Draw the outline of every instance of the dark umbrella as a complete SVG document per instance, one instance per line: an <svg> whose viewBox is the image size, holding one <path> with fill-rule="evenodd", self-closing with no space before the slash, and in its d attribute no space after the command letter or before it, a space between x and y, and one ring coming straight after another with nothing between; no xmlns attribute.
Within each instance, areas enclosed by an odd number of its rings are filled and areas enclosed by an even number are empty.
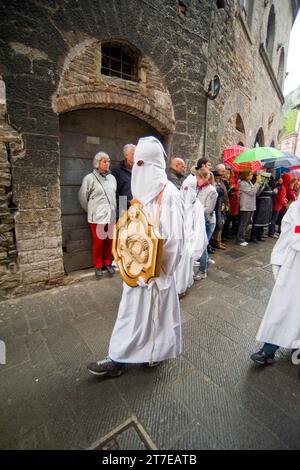
<svg viewBox="0 0 300 470"><path fill-rule="evenodd" d="M269 159L263 162L264 167L269 168L282 168L280 167L287 168L296 167L300 165L300 158L292 154L286 153L284 153L283 157L275 158L273 159Z"/></svg>

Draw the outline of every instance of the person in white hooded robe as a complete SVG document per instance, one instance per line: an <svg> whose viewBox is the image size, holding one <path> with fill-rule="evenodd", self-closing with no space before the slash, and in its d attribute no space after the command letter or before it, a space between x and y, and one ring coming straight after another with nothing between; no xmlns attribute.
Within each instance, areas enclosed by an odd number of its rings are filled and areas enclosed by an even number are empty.
<svg viewBox="0 0 300 470"><path fill-rule="evenodd" d="M282 227L281 234L272 251L271 260L274 275L276 282L272 292L270 300L256 338L258 342L264 342L263 346L258 352L251 355L251 359L255 362L262 365L274 363L275 353L279 347L290 349L300 349L300 291L299 287L300 271L300 197L298 194L298 199L291 204L282 221Z"/></svg>
<svg viewBox="0 0 300 470"><path fill-rule="evenodd" d="M180 299L185 295L188 288L192 287L194 280L194 269L193 271L194 262L200 258L207 246L208 242L206 233L205 222L204 209L197 197L197 180L195 175L191 174L183 181L180 192L184 203L184 249L183 254L175 274L177 291Z"/></svg>
<svg viewBox="0 0 300 470"><path fill-rule="evenodd" d="M140 277L138 286L133 288L123 282L123 291L116 321L110 341L108 357L101 361L94 362L88 365L88 370L95 375L104 375L117 376L121 374L125 363L141 363L153 366L164 360L177 357L181 352L181 325L179 299L177 294L174 274L181 257L183 248L183 206L179 191L167 179L163 145L154 137L150 136L140 139L135 151L131 186L133 198L138 199L151 214L152 220L156 220L158 196L163 192L159 216L159 230L164 240L163 253L160 276L156 278L148 285Z"/></svg>

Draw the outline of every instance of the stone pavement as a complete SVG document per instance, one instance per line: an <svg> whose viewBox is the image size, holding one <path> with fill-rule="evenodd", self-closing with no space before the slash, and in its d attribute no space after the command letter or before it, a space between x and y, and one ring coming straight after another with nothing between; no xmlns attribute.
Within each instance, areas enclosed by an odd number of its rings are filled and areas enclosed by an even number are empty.
<svg viewBox="0 0 300 470"><path fill-rule="evenodd" d="M249 359L249 354L256 349L255 336L273 285L273 280L269 260L273 240L245 248L230 243L226 252L215 254L216 266L210 269L209 277L193 286L188 295L181 301L183 325L183 354L178 360L168 361L155 370L132 366L119 378L99 378L89 375L85 367L88 361L105 357L121 293L121 283L118 275L98 281L87 281L0 303L0 339L5 341L7 349L7 365L0 365L0 447L6 449L87 449L132 417L146 436L144 440L132 425L106 445L111 448L134 449L145 448L152 441L158 449L300 449L300 385L297 379L297 369L291 362L287 351L280 351L277 364L264 368L256 367Z"/></svg>

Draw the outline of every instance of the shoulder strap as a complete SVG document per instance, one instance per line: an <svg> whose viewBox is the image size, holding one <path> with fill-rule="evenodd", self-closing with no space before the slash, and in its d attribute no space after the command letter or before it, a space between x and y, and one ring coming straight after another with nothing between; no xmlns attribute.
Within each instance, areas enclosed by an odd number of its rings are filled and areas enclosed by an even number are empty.
<svg viewBox="0 0 300 470"><path fill-rule="evenodd" d="M161 204L163 196L163 191L164 193L165 185L164 187L159 194L157 202L157 208L156 215L155 224L158 228L159 223L159 219L160 213Z"/></svg>
<svg viewBox="0 0 300 470"><path fill-rule="evenodd" d="M111 205L111 201L110 201L108 196L103 185L101 181L98 177L98 176L94 171L93 174L94 176L101 186L106 197L109 204L110 205Z"/></svg>

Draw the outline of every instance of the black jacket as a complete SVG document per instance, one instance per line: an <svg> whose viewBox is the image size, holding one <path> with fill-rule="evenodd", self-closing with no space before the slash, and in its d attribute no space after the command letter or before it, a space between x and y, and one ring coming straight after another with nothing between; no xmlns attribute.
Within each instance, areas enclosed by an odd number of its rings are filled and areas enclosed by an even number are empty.
<svg viewBox="0 0 300 470"><path fill-rule="evenodd" d="M263 227L267 227L271 223L272 213L272 207L273 205L272 200L273 192L269 184L266 183L261 186L260 190L257 194L256 199L256 210L254 214L253 221L254 226Z"/></svg>
<svg viewBox="0 0 300 470"><path fill-rule="evenodd" d="M182 175L172 168L171 167L167 173L168 180L172 182L179 191L181 188L182 183L184 179L184 175Z"/></svg>
<svg viewBox="0 0 300 470"><path fill-rule="evenodd" d="M119 208L119 196L127 196L127 207L128 209L130 205L130 201L131 201L133 197L131 191L131 170L126 167L125 164L124 160L120 162L120 163L116 169L112 170L112 175L116 178L117 184L117 205Z"/></svg>

